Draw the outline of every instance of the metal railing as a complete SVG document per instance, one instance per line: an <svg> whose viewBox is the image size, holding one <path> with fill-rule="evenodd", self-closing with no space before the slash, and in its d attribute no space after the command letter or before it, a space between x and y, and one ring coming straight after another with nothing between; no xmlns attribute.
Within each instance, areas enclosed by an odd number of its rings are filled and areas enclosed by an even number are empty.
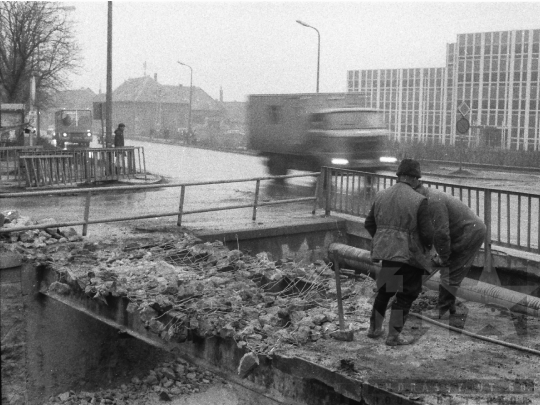
<svg viewBox="0 0 540 405"><path fill-rule="evenodd" d="M29 225L24 227L0 228L0 234L38 229L78 226L83 225L83 237L87 234L88 225L94 224L172 216L177 216L177 225L181 226L183 215L246 208L252 208L252 221L256 220L257 211L258 207L299 202L313 202L312 215L316 213L320 184L320 178L316 185L314 196L270 201L259 201L261 181L292 178L311 177L320 176L320 171L311 173L281 176L273 176L215 181L193 182L174 184L164 184L132 186L98 187L90 189L69 189L12 193L0 193L0 199L47 196L67 194L85 194L85 200L84 211L82 215L83 219L76 221ZM142 215L137 215L109 218L90 219L89 217L92 195L100 192L123 191L162 189L163 188L180 188L179 204L178 209L173 211L149 213ZM249 203L189 210L184 209L186 190L189 187L234 183L241 183L244 182L255 182L255 193L253 202Z"/></svg>
<svg viewBox="0 0 540 405"><path fill-rule="evenodd" d="M121 178L130 178L138 174L146 174L146 169L144 153L144 147L123 147L121 148L91 148L67 150L18 150L17 155L11 157L17 168L16 173L19 187L24 180L26 187L43 187L63 185L74 185L78 183L87 183L111 180L117 180Z"/></svg>
<svg viewBox="0 0 540 405"><path fill-rule="evenodd" d="M438 189L459 199L475 212L479 217L483 219L488 231L487 239L492 244L540 254L540 194L523 193L437 182L423 180L424 185ZM391 176L341 169L324 167L321 172L325 179L325 184L331 185L325 189L325 211L327 216L332 211L363 217L367 215L373 203L376 193L395 184L397 180L395 176Z"/></svg>
<svg viewBox="0 0 540 405"><path fill-rule="evenodd" d="M43 145L37 146L24 146L4 147L0 147L0 180L21 180L21 167L19 158L21 154L43 150Z"/></svg>

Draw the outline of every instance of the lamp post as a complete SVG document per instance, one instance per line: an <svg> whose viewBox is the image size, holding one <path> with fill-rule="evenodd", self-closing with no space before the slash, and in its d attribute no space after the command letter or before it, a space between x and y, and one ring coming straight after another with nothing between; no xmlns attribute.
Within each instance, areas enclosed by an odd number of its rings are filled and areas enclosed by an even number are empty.
<svg viewBox="0 0 540 405"><path fill-rule="evenodd" d="M320 57L320 34L318 30L314 27L306 23L299 20L296 20L297 23L306 27L314 29L317 32L318 36L318 49L317 68L317 78L316 91L318 94L319 90L319 77Z"/></svg>
<svg viewBox="0 0 540 405"><path fill-rule="evenodd" d="M190 135L191 137L191 125L192 105L192 95L193 87L192 83L193 71L192 67L186 64L179 61L177 62L178 64L188 67L190 70L190 90L189 105L188 126L188 140Z"/></svg>

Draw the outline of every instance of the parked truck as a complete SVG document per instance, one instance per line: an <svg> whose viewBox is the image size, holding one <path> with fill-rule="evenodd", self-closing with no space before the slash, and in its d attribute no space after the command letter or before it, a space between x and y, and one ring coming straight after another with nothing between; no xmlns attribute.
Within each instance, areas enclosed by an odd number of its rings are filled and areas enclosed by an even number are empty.
<svg viewBox="0 0 540 405"><path fill-rule="evenodd" d="M54 137L57 147L64 148L66 143L77 144L88 148L92 140L92 111L88 109L63 109L65 110L60 110L55 113L55 130Z"/></svg>
<svg viewBox="0 0 540 405"><path fill-rule="evenodd" d="M363 107L364 95L357 93L316 93L312 94L285 94L249 95L247 110L248 148L259 152L259 155L267 157L267 167L270 175L284 175L291 169L295 170L318 171L321 166L339 167L372 171L390 166L397 161L384 149L385 141L390 135L382 111Z"/></svg>

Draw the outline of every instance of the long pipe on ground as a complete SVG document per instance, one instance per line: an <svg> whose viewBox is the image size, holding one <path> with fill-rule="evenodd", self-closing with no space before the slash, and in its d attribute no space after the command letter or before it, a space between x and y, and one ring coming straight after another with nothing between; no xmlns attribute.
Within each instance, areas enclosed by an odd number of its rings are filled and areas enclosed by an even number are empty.
<svg viewBox="0 0 540 405"><path fill-rule="evenodd" d="M465 278L457 292L458 297L466 300L492 304L511 309L512 311L538 317L540 317L540 299L532 296L483 282ZM329 247L329 252L337 251L341 261L352 268L360 270L365 273L377 275L380 269L380 264L372 263L369 251L338 243L332 243ZM440 274L436 274L425 283L426 287L434 290L438 290L440 281Z"/></svg>
<svg viewBox="0 0 540 405"><path fill-rule="evenodd" d="M531 297L521 293L512 291L485 283L478 282L473 286L468 281L465 285L467 293L460 295L458 289L458 296L465 299L484 303L490 301L494 301L506 307L510 304L513 311L538 316L540 301L537 297ZM376 264L371 261L370 252L365 250L342 244L337 243L333 243L328 247L329 254L336 252L340 259L346 264L354 269L358 269L368 274L373 274L377 276L381 266ZM478 339L512 348L540 356L540 351L538 350L504 341L491 338L451 326L434 320L417 313L411 312L410 314L423 320L453 331L467 335ZM430 279L425 285L433 289L438 289L440 278L439 273ZM472 291L477 287L479 291ZM473 279L471 283L475 283Z"/></svg>

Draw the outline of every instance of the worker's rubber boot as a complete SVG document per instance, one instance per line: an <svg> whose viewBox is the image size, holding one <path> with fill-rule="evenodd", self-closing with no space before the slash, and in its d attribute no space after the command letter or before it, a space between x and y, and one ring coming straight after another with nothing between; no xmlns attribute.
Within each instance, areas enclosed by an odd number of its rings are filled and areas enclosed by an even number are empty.
<svg viewBox="0 0 540 405"><path fill-rule="evenodd" d="M410 337L404 336L401 333L409 312L409 310L400 310L392 309L389 321L389 332L386 341L386 345L391 346L409 345L413 343L415 339L414 337Z"/></svg>
<svg viewBox="0 0 540 405"><path fill-rule="evenodd" d="M385 300L376 299L374 302L370 319L370 326L368 331L367 336L374 339L381 337L385 332L383 326L387 304Z"/></svg>
<svg viewBox="0 0 540 405"><path fill-rule="evenodd" d="M439 320L443 316L449 311L451 315L456 314L456 307L455 303L456 299L455 295L449 290L456 290L452 287L445 287L440 284L439 285L438 309L439 311Z"/></svg>

